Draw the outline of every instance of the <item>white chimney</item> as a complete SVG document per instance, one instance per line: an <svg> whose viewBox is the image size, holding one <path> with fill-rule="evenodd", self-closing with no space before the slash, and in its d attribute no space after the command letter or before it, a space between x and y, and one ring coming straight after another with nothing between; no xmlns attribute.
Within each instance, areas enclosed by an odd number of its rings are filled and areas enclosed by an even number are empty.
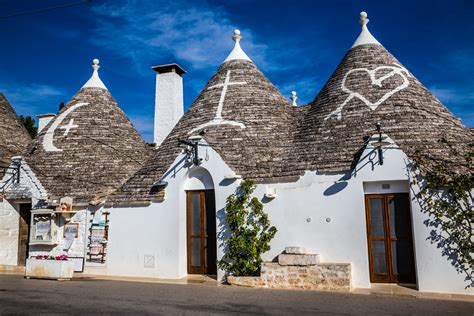
<svg viewBox="0 0 474 316"><path fill-rule="evenodd" d="M57 114L49 113L47 114L36 115L38 119L38 134L40 133L55 116Z"/></svg>
<svg viewBox="0 0 474 316"><path fill-rule="evenodd" d="M183 91L183 82L182 75L187 72L177 64L168 64L151 67L157 72L156 77L155 111L154 126L154 141L158 147L161 144L182 116L184 112Z"/></svg>

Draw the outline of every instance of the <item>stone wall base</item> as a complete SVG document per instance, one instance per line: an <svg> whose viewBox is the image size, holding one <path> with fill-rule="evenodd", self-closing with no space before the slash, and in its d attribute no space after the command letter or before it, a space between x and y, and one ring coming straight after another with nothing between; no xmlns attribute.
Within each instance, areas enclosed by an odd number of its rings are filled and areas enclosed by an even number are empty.
<svg viewBox="0 0 474 316"><path fill-rule="evenodd" d="M251 287L259 287L279 289L325 290L328 291L352 291L351 274L351 263L313 263L315 260L306 260L299 255L295 261L301 263L297 265L288 265L288 254L280 255L285 259L283 263L277 262L266 262L262 265L260 277L241 277L227 276L227 282L232 285ZM309 258L313 259L315 255L308 255ZM303 266L302 262L311 262Z"/></svg>

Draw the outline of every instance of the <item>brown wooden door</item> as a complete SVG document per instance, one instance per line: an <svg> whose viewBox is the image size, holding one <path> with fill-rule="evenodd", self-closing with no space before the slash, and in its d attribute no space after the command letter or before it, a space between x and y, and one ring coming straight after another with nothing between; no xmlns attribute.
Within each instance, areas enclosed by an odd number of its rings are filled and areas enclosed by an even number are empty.
<svg viewBox="0 0 474 316"><path fill-rule="evenodd" d="M409 196L406 192L399 194L380 194L366 195L366 205L367 227L370 273L370 281L376 283L416 283L412 234L410 208Z"/></svg>
<svg viewBox="0 0 474 316"><path fill-rule="evenodd" d="M18 265L25 265L28 257L29 239L29 232L31 215L30 210L31 212L31 204L25 203L23 204L19 204L19 233L18 256Z"/></svg>
<svg viewBox="0 0 474 316"><path fill-rule="evenodd" d="M187 247L188 269L188 274L216 274L217 270L216 265L216 216L214 190L202 190L198 191L187 191Z"/></svg>

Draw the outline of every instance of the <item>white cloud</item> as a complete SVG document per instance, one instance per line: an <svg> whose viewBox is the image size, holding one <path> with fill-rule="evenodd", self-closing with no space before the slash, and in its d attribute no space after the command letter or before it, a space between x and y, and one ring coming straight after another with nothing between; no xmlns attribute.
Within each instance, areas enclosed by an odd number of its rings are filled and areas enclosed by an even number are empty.
<svg viewBox="0 0 474 316"><path fill-rule="evenodd" d="M215 67L221 63L230 51L233 45L231 38L233 31L236 27L229 19L224 11L218 8L211 8L199 7L190 3L184 3L180 2L172 4L160 1L146 2L129 1L117 3L108 3L92 8L97 16L97 25L91 37L93 43L122 57L126 57L132 60L138 71L148 68L151 60L158 61L163 57L171 55L179 61L184 61L196 69ZM266 45L252 43L252 31L243 28L242 33L244 37L243 47L255 61L264 61L267 49Z"/></svg>
<svg viewBox="0 0 474 316"><path fill-rule="evenodd" d="M0 84L0 92L4 93L12 106L18 114L28 115L33 116L47 112L56 112L59 104L63 99L65 95L65 90L49 85L36 83L26 84L16 83L14 84Z"/></svg>
<svg viewBox="0 0 474 316"><path fill-rule="evenodd" d="M474 92L470 91L464 87L445 87L441 88L436 86L433 86L428 89L446 106L447 106L452 113L461 119L464 125L468 127L474 127L474 114L472 110L472 106L474 103Z"/></svg>
<svg viewBox="0 0 474 316"><path fill-rule="evenodd" d="M132 114L127 116L129 117L129 118L132 122L134 126L138 131L139 132L143 134L146 133L153 133L154 123L154 117L151 115L146 115Z"/></svg>
<svg viewBox="0 0 474 316"><path fill-rule="evenodd" d="M474 102L474 92L468 91L463 91L466 90L458 87L454 88L449 88L433 86L428 89L442 102L445 103L455 103L459 104L472 103Z"/></svg>
<svg viewBox="0 0 474 316"><path fill-rule="evenodd" d="M297 103L299 105L306 105L310 102L312 102L319 91L321 87L323 82L317 76L310 77L298 78L290 82L286 82L282 84L277 84L278 88L284 96L289 98L291 94L291 91L296 91L298 96Z"/></svg>

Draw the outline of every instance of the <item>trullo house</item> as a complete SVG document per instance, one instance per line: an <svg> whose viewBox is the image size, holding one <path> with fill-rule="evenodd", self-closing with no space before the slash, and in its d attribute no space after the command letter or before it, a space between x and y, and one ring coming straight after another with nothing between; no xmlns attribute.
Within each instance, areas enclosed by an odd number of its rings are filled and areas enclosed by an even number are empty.
<svg viewBox="0 0 474 316"><path fill-rule="evenodd" d="M264 259L272 260L288 246L299 246L318 254L322 263L350 264L350 283L354 287L368 287L377 282L414 284L421 291L472 293L465 271L457 271L439 243L430 241L428 237L439 232L426 225L427 216L418 203L412 181L411 161L419 154L444 162L454 170L465 172L468 167L462 157L472 143L472 133L455 117L392 55L369 33L367 14L361 13L362 31L313 102L306 106L293 107L258 68L240 46L240 31L234 33L235 47L158 149L154 157L108 200L112 220L107 268L109 274L180 278L192 273L216 273L215 260L223 256L222 238L226 236L225 199L236 190L242 178L255 180L258 184L255 195L262 201L272 223L279 229ZM217 271L218 279L224 276L224 271ZM453 149L461 154L457 156L451 154ZM137 222L136 217L148 220Z"/></svg>
<svg viewBox="0 0 474 316"><path fill-rule="evenodd" d="M26 171L18 187L25 183L30 189L31 199L45 201L50 208L66 196L73 198L73 207L80 209L69 221L57 224L58 233L65 225L77 222L84 231L67 250L67 239L56 238L57 246L40 246L43 251L69 251L72 257L85 258L84 272L110 275L167 278L181 278L191 274L212 274L220 281L227 273L217 269L216 263L224 254L223 240L228 234L225 213L226 198L237 190L242 179L252 179L258 184L254 194L262 202L271 222L278 230L264 259L271 262L289 246L301 247L319 256L320 264L333 271L339 269L346 277L344 286L368 288L374 283L406 283L414 285L421 291L473 294L466 271L456 269L452 256L447 256L443 244L429 237L443 236L441 231L429 225L431 219L417 199L417 187L413 183L413 161L419 154L433 162L441 162L454 171L469 173L471 168L462 157L469 153L473 141L472 132L455 117L369 32L367 15L363 11L360 18L362 30L314 101L304 106L296 106L287 100L258 68L241 47L241 34L237 29L232 37L236 45L173 129L161 127L155 138L159 145L150 158L144 144L104 87L84 87L41 133L22 163ZM175 120L182 112L181 78L184 71L176 64L157 67L157 117L168 104L166 115ZM108 154L99 153L93 137L102 133L122 133L112 145ZM102 129L81 128L81 119L92 122L104 117L93 111L112 111L115 120L102 123ZM167 76L178 85L162 84ZM160 96L172 96L168 103L160 101ZM171 93L158 90L179 87ZM12 205L7 192L3 201ZM94 169L85 164L95 160ZM30 244L30 252L37 252L35 246ZM164 120L154 119L157 126ZM329 282L323 275L318 280Z"/></svg>
<svg viewBox="0 0 474 316"><path fill-rule="evenodd" d="M2 244L0 264L24 264L26 258L41 255L59 255L64 253L77 262L76 266L77 270L83 270L84 264L101 264L106 256L106 238L110 214L102 211L102 206L107 196L121 185L144 164L151 151L117 103L98 75L99 61L94 59L92 76L61 110L55 115L40 115L40 131L30 148L20 157L14 157L0 187L2 191L0 231L12 237L8 244ZM15 233L19 224L26 223L26 232ZM24 242L24 237L29 245L25 250L17 245ZM15 177L11 176L19 165L19 176ZM73 232L72 236L67 236L66 227Z"/></svg>
<svg viewBox="0 0 474 316"><path fill-rule="evenodd" d="M0 194L4 191L5 187L11 184L18 176L18 164L10 168L11 158L24 154L31 142L31 138L8 101L4 94L0 93L0 178L4 178L7 180L0 182ZM30 211L31 207L27 208L16 205L16 208L8 207L2 202L2 198L0 195L0 224L4 233L0 235L0 261L4 264L15 265L18 263L17 258L17 251L27 252L28 230L27 222L22 221L18 222L18 213L22 213L26 214ZM24 264L25 257L18 262ZM15 246L12 249L11 245Z"/></svg>
<svg viewBox="0 0 474 316"><path fill-rule="evenodd" d="M29 145L31 141L29 134L20 121L17 115L4 94L0 93L0 164L2 167L9 166L12 157L23 154ZM0 171L0 177L3 177L5 170L3 167Z"/></svg>

